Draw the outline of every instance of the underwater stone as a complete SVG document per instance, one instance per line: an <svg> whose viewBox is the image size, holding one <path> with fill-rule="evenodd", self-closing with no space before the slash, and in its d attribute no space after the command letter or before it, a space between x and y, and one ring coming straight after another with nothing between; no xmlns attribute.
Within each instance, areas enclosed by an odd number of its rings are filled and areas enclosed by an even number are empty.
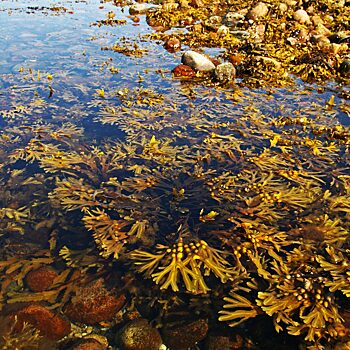
<svg viewBox="0 0 350 350"><path fill-rule="evenodd" d="M59 275L54 270L48 267L41 267L41 268L34 270L30 271L26 276L25 280L28 287L31 291L36 292L41 292L49 289L53 283L54 279Z"/></svg>
<svg viewBox="0 0 350 350"><path fill-rule="evenodd" d="M116 340L119 344L122 350L158 350L162 344L162 340L160 335L157 329L151 326L146 319L137 319L127 324L120 332L120 334L117 334Z"/></svg>
<svg viewBox="0 0 350 350"><path fill-rule="evenodd" d="M70 333L71 327L70 322L61 316L52 312L52 311L38 304L30 304L11 315L13 317L17 317L18 322L17 322L15 327L17 331L22 331L24 323L28 323L32 325L39 330L41 334L51 340L58 340Z"/></svg>
<svg viewBox="0 0 350 350"><path fill-rule="evenodd" d="M189 66L195 70L203 72L206 72L211 71L215 69L215 65L205 56L194 51L190 50L188 51L187 51L183 54L181 62L185 65Z"/></svg>
<svg viewBox="0 0 350 350"><path fill-rule="evenodd" d="M175 78L176 77L194 77L196 74L194 70L190 67L186 65L182 64L174 68L172 72Z"/></svg>
<svg viewBox="0 0 350 350"><path fill-rule="evenodd" d="M235 79L236 74L236 70L232 63L227 62L225 63L219 64L215 69L214 74L215 80L222 83L229 82Z"/></svg>
<svg viewBox="0 0 350 350"><path fill-rule="evenodd" d="M78 289L75 296L74 295L65 310L65 314L70 320L90 324L94 324L103 321L107 321L113 318L118 311L122 308L125 302L125 295L115 296L111 294L108 290L103 287L103 280L98 280L89 286Z"/></svg>
<svg viewBox="0 0 350 350"><path fill-rule="evenodd" d="M207 320L201 319L186 324L172 326L166 325L162 330L162 334L165 345L172 350L185 350L194 347L196 343L202 340L206 337L208 330L208 324Z"/></svg>
<svg viewBox="0 0 350 350"><path fill-rule="evenodd" d="M96 340L92 339L83 339L76 344L72 346L69 350L103 350L107 349L107 347Z"/></svg>

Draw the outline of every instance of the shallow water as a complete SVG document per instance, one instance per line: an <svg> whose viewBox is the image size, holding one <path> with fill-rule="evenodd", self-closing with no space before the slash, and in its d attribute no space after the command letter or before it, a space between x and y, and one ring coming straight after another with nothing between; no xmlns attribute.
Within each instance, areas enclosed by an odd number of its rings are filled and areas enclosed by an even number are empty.
<svg viewBox="0 0 350 350"><path fill-rule="evenodd" d="M213 241L221 248L234 237L230 225L237 219L229 215L245 216L247 212L232 199L203 189L211 181L191 178L196 169L193 165L196 158L206 173L225 177L227 173L236 175L243 170L250 171L249 162L257 167L257 181L266 185L270 180L263 176L287 168L310 171L310 184L301 181L302 190L316 188L313 200L299 206L291 201L276 209L268 223L284 232L313 221L312 213L331 216L333 222L323 225L348 229L348 210L339 213L340 223L318 201L329 188L333 195L349 195L346 189L349 173L348 143L341 143L328 162L328 135L316 137L326 148L303 150L303 139L312 136L305 119L313 120L320 127L344 126L344 134L350 124L349 87L330 82L321 86L305 83L297 79L292 87L278 88L270 86L258 89L248 88L239 77L233 86L224 88L196 80L179 80L172 77L171 70L180 63L182 51L169 54L159 42L147 40L143 35L154 32L141 14L139 23L134 23L128 15L128 6L118 7L109 2L89 1L65 1L48 3L44 1L0 1L0 90L2 185L5 191L0 197L2 208L28 209L33 215L1 227L2 241L11 244L11 239L39 243L47 250L47 240L52 237L52 227L38 224L56 216L57 250L50 251L58 258L58 250L67 244L71 250L91 248L95 239L103 257L112 262L118 259L89 232L89 226L80 219L100 207L112 213L114 203L118 203L116 219L135 217L138 224L143 214L150 215L154 237L150 241L172 245L177 228L189 227L201 239L214 230L220 231ZM81 179L95 193L82 204L74 197L71 207L57 191L62 188L60 181ZM290 149L274 151L282 157L270 166L253 158L274 147L275 135L290 140ZM157 173L161 173L160 187L152 191L127 182L128 177ZM126 44L130 49L136 43L143 53L139 58L103 49L116 43ZM125 180L125 197L134 194L139 206L112 196L121 188L108 182L114 179ZM106 18L108 11L114 11L117 20L126 20L125 24L99 27L93 24ZM129 150L121 157L114 147L117 141L126 141L137 150ZM273 121L284 118L299 118L297 123L292 122L283 129ZM226 221L211 224L210 210L219 211ZM147 239L139 245L133 241L128 249L151 247ZM271 344L263 344L261 333L255 338L258 348L268 348ZM49 147L43 151L30 144L32 139ZM287 350L295 346L294 341L287 337L283 340ZM284 220L273 216L289 206ZM344 247L337 246L342 253L350 245L348 237L343 239ZM205 48L205 52L213 56L219 54L221 50ZM32 188L25 189L25 179L32 181L35 177ZM66 166L59 163L67 154L71 156ZM325 255L324 246L317 246L316 254ZM228 294L224 287L217 292L220 297ZM97 159L95 169L89 162L92 158ZM37 234L44 227L43 238L38 239ZM327 244L334 244L333 239L326 236ZM293 185L288 184L279 191L286 191ZM227 229L231 236L219 236ZM146 193L142 199L137 198L144 189ZM159 149L160 140L165 143L164 149ZM3 214L6 220L12 219L10 214ZM242 325L242 334L250 338ZM201 208L210 216L202 216ZM197 233L202 229L205 233L202 237ZM339 184L331 181L338 176ZM337 295L342 306L345 301ZM255 220L254 213L247 220ZM13 174L16 169L24 174ZM220 284L210 280L209 285ZM76 161L78 155L86 157ZM209 228L202 228L209 221ZM294 248L294 241L287 250ZM185 200L182 192L186 187ZM103 164L106 153L108 160Z"/></svg>

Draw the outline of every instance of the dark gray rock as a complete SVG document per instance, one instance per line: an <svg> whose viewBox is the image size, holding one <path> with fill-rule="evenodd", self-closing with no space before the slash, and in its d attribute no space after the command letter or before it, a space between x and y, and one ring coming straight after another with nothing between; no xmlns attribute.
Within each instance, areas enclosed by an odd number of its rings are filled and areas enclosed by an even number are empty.
<svg viewBox="0 0 350 350"><path fill-rule="evenodd" d="M339 68L339 72L342 76L349 77L350 77L350 59L346 59L340 64Z"/></svg>

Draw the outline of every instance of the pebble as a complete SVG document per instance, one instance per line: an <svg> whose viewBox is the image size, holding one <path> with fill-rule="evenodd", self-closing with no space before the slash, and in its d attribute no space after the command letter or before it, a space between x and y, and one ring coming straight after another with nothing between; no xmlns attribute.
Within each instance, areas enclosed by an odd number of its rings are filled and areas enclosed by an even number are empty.
<svg viewBox="0 0 350 350"><path fill-rule="evenodd" d="M169 51L170 52L174 52L181 49L181 42L178 38L174 37L171 37L166 40L164 45L165 49Z"/></svg>
<svg viewBox="0 0 350 350"><path fill-rule="evenodd" d="M222 25L218 28L217 32L218 36L223 37L225 37L230 32L229 27L225 26L226 25Z"/></svg>
<svg viewBox="0 0 350 350"><path fill-rule="evenodd" d="M220 64L215 68L214 73L215 80L221 83L225 83L230 82L234 80L236 75L236 70L232 63L227 62L225 63Z"/></svg>
<svg viewBox="0 0 350 350"><path fill-rule="evenodd" d="M307 24L311 23L310 18L310 17L306 11L302 9L298 9L300 10L295 11L293 15L293 18L297 21L302 24Z"/></svg>
<svg viewBox="0 0 350 350"><path fill-rule="evenodd" d="M269 11L267 5L263 2L258 2L258 4L248 12L247 17L247 18L255 21L262 18L266 17Z"/></svg>
<svg viewBox="0 0 350 350"><path fill-rule="evenodd" d="M236 12L229 12L224 16L223 21L223 23L230 27L236 27L244 23L245 17L243 14Z"/></svg>
<svg viewBox="0 0 350 350"><path fill-rule="evenodd" d="M137 319L127 324L117 335L116 340L119 344L122 350L158 350L162 344L162 340L160 335L157 329L151 326L146 319Z"/></svg>
<svg viewBox="0 0 350 350"><path fill-rule="evenodd" d="M205 27L210 30L217 31L217 29L221 26L222 22L222 20L221 16L210 16L204 23Z"/></svg>
<svg viewBox="0 0 350 350"><path fill-rule="evenodd" d="M187 51L183 54L181 62L185 65L189 66L195 70L202 72L207 72L211 71L215 69L215 66L212 61L211 61L205 56L201 54L191 50L190 50L188 51Z"/></svg>
<svg viewBox="0 0 350 350"><path fill-rule="evenodd" d="M288 8L288 5L287 4L282 2L282 3L279 4L279 11L280 13L284 13L287 12Z"/></svg>

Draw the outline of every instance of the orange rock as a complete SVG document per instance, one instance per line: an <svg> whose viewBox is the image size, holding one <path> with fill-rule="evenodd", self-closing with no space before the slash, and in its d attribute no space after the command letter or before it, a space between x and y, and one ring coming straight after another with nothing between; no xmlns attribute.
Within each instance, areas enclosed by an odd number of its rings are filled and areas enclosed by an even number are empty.
<svg viewBox="0 0 350 350"><path fill-rule="evenodd" d="M50 310L38 304L30 304L11 315L11 317L17 317L16 330L19 331L23 328L23 324L26 322L32 325L39 330L41 334L49 339L54 340L58 340L70 333L71 327L70 322L58 314L56 314Z"/></svg>
<svg viewBox="0 0 350 350"><path fill-rule="evenodd" d="M243 56L239 55L232 55L229 57L229 61L235 66L239 65L241 64L243 60Z"/></svg>
<svg viewBox="0 0 350 350"><path fill-rule="evenodd" d="M140 18L137 16L130 16L130 19L135 23L139 23L140 22Z"/></svg>
<svg viewBox="0 0 350 350"><path fill-rule="evenodd" d="M173 69L172 74L173 72L174 77L194 77L196 74L196 72L190 67L186 65L182 64L179 65Z"/></svg>
<svg viewBox="0 0 350 350"><path fill-rule="evenodd" d="M165 49L171 52L174 52L180 49L181 47L181 43L179 39L175 37L170 37L170 38L166 40L164 45Z"/></svg>
<svg viewBox="0 0 350 350"><path fill-rule="evenodd" d="M39 269L30 271L26 276L25 280L28 287L31 291L36 292L41 292L49 289L51 286L54 280L58 275L57 272L52 269L48 267L45 266L40 268Z"/></svg>
<svg viewBox="0 0 350 350"><path fill-rule="evenodd" d="M125 302L125 295L116 296L110 293L103 285L103 281L100 279L95 282L90 286L79 288L75 296L71 299L70 303L66 306L65 313L68 318L74 321L90 324L94 324L99 322L111 320L115 315L123 306Z"/></svg>

